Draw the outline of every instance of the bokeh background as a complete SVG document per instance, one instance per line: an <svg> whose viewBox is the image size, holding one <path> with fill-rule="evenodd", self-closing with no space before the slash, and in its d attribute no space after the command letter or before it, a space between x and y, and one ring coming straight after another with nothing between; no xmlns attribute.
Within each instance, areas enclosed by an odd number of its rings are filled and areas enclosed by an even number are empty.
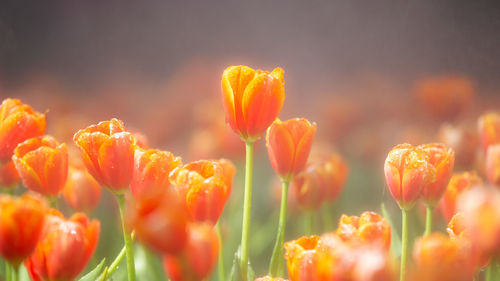
<svg viewBox="0 0 500 281"><path fill-rule="evenodd" d="M391 147L404 141L416 144L471 134L473 143L476 118L484 111L498 109L500 104L500 5L497 1L139 1L15 1L0 1L0 98L15 97L41 111L47 111L48 132L69 143L75 131L93 123L115 117L123 120L127 127L146 136L150 146L169 150L183 158L185 162L202 158L227 157L239 165L233 194L224 214L227 235L226 268L239 240L243 173L242 164L243 146L224 123L220 93L220 76L228 65L243 64L268 70L278 66L285 69L286 102L279 118L306 117L318 123L317 142L321 148L338 152L348 160L350 171L345 190L332 208L334 222L342 212L357 216L364 210L380 211L380 203L387 201L389 212L397 214L396 207L385 191L381 164ZM265 272L273 241L278 209L271 190L273 173L261 141L256 156L252 259L258 272ZM120 247L118 224L104 224L97 256L112 259ZM113 198L106 195L94 215L105 221L116 221ZM467 169L475 160L465 152L457 154L458 170ZM292 219L287 238L296 238L301 232L300 222ZM445 128L456 128L459 132L450 137ZM416 227L421 223L418 214L414 214ZM161 274L149 280L161 280Z"/></svg>

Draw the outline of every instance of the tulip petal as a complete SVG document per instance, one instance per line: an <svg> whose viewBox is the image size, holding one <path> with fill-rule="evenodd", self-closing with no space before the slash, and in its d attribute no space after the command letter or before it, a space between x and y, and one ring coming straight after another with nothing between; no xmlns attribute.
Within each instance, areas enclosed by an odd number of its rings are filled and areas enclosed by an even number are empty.
<svg viewBox="0 0 500 281"><path fill-rule="evenodd" d="M277 120L276 122L271 125L266 136L266 144L268 148L268 153L270 161L277 174L283 177L287 177L290 173L292 168L295 152L294 140L285 126L281 121Z"/></svg>
<svg viewBox="0 0 500 281"><path fill-rule="evenodd" d="M294 126L293 129L288 128L293 138L298 139L299 142L295 141L296 145L293 166L291 170L293 174L297 174L304 168L311 149L314 137L316 130L316 124L311 125L306 119L300 126Z"/></svg>
<svg viewBox="0 0 500 281"><path fill-rule="evenodd" d="M132 135L128 131L111 135L101 146L98 153L98 162L107 187L115 190L119 190L128 186L131 180L133 173L135 141Z"/></svg>
<svg viewBox="0 0 500 281"><path fill-rule="evenodd" d="M101 145L110 137L100 132L84 133L86 132L79 131L74 138L75 143L80 149L83 161L89 173L101 184L105 184L104 178L101 172L99 164L99 150Z"/></svg>

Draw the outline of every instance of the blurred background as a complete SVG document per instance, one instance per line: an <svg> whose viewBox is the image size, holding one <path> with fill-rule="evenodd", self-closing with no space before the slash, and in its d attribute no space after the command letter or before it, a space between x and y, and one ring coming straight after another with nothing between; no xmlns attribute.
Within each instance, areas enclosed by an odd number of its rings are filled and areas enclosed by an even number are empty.
<svg viewBox="0 0 500 281"><path fill-rule="evenodd" d="M97 122L115 117L123 120L128 128L145 136L149 146L170 150L187 162L195 159L228 157L239 165L242 161L243 145L224 123L220 93L220 77L226 66L239 64L269 70L279 66L285 69L286 100L280 118L305 117L318 123L316 143L326 150L336 151L347 159L350 171L344 192L334 205L335 223L342 212L357 216L364 210L380 211L380 203L388 197L382 176L382 164L390 148L403 141L417 144L435 141L445 141L457 150L457 170L468 170L475 162L475 124L480 113L500 108L500 3L493 1L264 1L43 1L5 0L0 2L0 98L18 97L39 111L47 111L48 132L69 143L76 130ZM279 205L271 199L272 172L261 140L257 150L256 187L254 214L254 256L268 256L273 242L277 213L270 220L268 213ZM240 229L243 168L239 166L232 198L225 210L228 235L237 239L229 239L226 256L229 260L238 242ZM99 255L113 257L119 246L109 235L100 238ZM300 227L292 223L288 239L300 235ZM102 202L96 215L105 219L108 207ZM266 267L267 259L256 260L258 271ZM398 208L388 200L389 210Z"/></svg>

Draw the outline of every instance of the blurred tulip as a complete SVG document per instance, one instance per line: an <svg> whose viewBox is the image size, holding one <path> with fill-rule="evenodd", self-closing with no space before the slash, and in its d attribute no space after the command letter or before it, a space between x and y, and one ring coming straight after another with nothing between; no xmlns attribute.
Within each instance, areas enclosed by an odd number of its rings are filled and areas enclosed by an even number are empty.
<svg viewBox="0 0 500 281"><path fill-rule="evenodd" d="M432 143L419 146L428 156L428 163L434 167L435 172L435 176L433 181L425 185L421 195L424 202L429 206L434 207L439 201L445 192L452 174L454 166L455 153L452 149L441 143Z"/></svg>
<svg viewBox="0 0 500 281"><path fill-rule="evenodd" d="M126 222L130 229L134 229L139 240L160 253L178 253L183 249L187 240L187 228L188 216L178 195L173 192L169 191L162 194L159 199L155 201L147 200L129 200L126 215Z"/></svg>
<svg viewBox="0 0 500 281"><path fill-rule="evenodd" d="M474 270L474 265L471 260L470 253L467 247L464 245L462 240L456 239L451 239L440 233L433 233L416 241L413 252L413 256L415 263L414 275L415 274L414 280L439 281L469 281L473 280Z"/></svg>
<svg viewBox="0 0 500 281"><path fill-rule="evenodd" d="M56 139L50 136L44 136L29 139L19 144L16 148L12 158L21 179L24 185L31 190L47 196L57 196L63 189L67 179L68 169L68 151L65 143L59 144Z"/></svg>
<svg viewBox="0 0 500 281"><path fill-rule="evenodd" d="M45 219L45 212L47 207L43 199L39 198L34 194L25 193L24 195L18 198L0 194L0 254L4 260L17 267L17 266L33 252L38 242L43 230Z"/></svg>
<svg viewBox="0 0 500 281"><path fill-rule="evenodd" d="M45 133L46 125L45 115L35 111L28 105L24 104L19 99L11 99L9 98L4 100L0 106L0 166L9 162L16 146L20 143L30 138L40 136Z"/></svg>
<svg viewBox="0 0 500 281"><path fill-rule="evenodd" d="M330 201L334 201L340 194L343 188L347 178L349 169L346 162L339 154L333 153L334 154L325 155L317 158L311 161L311 165L315 166L315 168L324 186L325 194L325 200Z"/></svg>
<svg viewBox="0 0 500 281"><path fill-rule="evenodd" d="M183 251L175 255L171 254L165 255L163 259L163 266L169 278L173 281L199 281L204 280L209 277L212 270L216 264L219 252L219 242L217 234L210 224L191 224L189 227L189 237L186 245Z"/></svg>
<svg viewBox="0 0 500 281"><path fill-rule="evenodd" d="M341 216L336 234L345 242L357 243L369 245L379 244L388 251L391 244L391 227L387 221L379 215L373 212L363 212L360 217L354 216L348 216L344 214Z"/></svg>
<svg viewBox="0 0 500 281"><path fill-rule="evenodd" d="M478 129L479 137L483 153L486 153L489 146L493 144L497 144L500 143L500 115L496 113L487 113L479 117L478 124Z"/></svg>
<svg viewBox="0 0 500 281"><path fill-rule="evenodd" d="M471 130L467 128L446 124L441 126L438 133L438 139L450 147L455 151L455 166L460 167L464 169L468 169L473 168L474 163L475 163L477 147L478 147L478 138L476 130Z"/></svg>
<svg viewBox="0 0 500 281"><path fill-rule="evenodd" d="M283 75L283 69L277 68L271 72L256 70L246 66L231 66L226 69L222 76L222 93L224 109L225 109L226 121L231 127L244 141L253 142L259 138L276 118L281 110L285 97Z"/></svg>
<svg viewBox="0 0 500 281"><path fill-rule="evenodd" d="M14 161L11 161L6 164L2 166L0 166L0 188L11 189L15 188L19 182L20 178L13 162Z"/></svg>
<svg viewBox="0 0 500 281"><path fill-rule="evenodd" d="M171 153L167 151L162 151L154 149L145 150L141 149L137 149L134 156L134 167L133 176L130 185L131 192L134 197L143 201L146 200L158 200L165 191L169 189L170 186L169 177L170 172L182 164L181 158L175 156Z"/></svg>
<svg viewBox="0 0 500 281"><path fill-rule="evenodd" d="M173 170L170 176L171 181L181 196L181 198L185 198L185 204L191 219L197 222L208 222L215 225L223 211L226 202L231 192L233 176L235 172L235 166L228 160L222 159L217 161L202 160L189 163Z"/></svg>
<svg viewBox="0 0 500 281"><path fill-rule="evenodd" d="M25 266L32 280L41 281L48 281L52 280L63 281L67 281L74 280L81 272L85 267L92 256L96 248L99 239L100 223L95 219L91 221L87 216L82 213L76 213L70 219L66 219L56 210L52 210L48 217L42 237L34 252L25 262Z"/></svg>
<svg viewBox="0 0 500 281"><path fill-rule="evenodd" d="M101 187L97 181L90 175L84 167L73 166L68 169L68 178L65 186L63 190L63 196L65 200L72 209L76 211L91 211L98 205L101 195Z"/></svg>
<svg viewBox="0 0 500 281"><path fill-rule="evenodd" d="M321 176L318 172L315 165L311 164L311 165L308 164L306 168L300 173L295 177L291 185L292 192L295 199L299 206L305 209L310 210L318 210L326 198L326 188L324 184Z"/></svg>
<svg viewBox="0 0 500 281"><path fill-rule="evenodd" d="M384 167L386 182L392 196L397 202L401 209L409 210L413 207L415 203L420 197L423 190L424 186L433 181L435 174L433 166L428 163L429 159L428 155L419 147L415 147L409 144L400 144L393 148L389 153L386 159Z"/></svg>
<svg viewBox="0 0 500 281"><path fill-rule="evenodd" d="M266 139L266 144L270 161L275 171L284 181L288 182L304 168L311 148L316 129L316 123L311 124L307 119L301 118L295 118L283 122L277 119L272 123L267 132Z"/></svg>
<svg viewBox="0 0 500 281"><path fill-rule="evenodd" d="M85 165L90 174L103 186L114 192L118 193L122 192L128 188L132 178L134 165L135 139L132 134L126 131L123 122L114 118L109 121L104 121L81 130L74 135L73 140L80 150Z"/></svg>
<svg viewBox="0 0 500 281"><path fill-rule="evenodd" d="M457 174L453 174L450 180L447 188L439 204L440 209L446 221L450 221L450 220L457 211L456 205L459 195L465 191L471 188L482 185L482 181L480 177L474 172L464 172Z"/></svg>
<svg viewBox="0 0 500 281"><path fill-rule="evenodd" d="M500 186L500 144L493 144L495 145L490 145L487 150L486 157L485 170L487 179L489 183L498 187Z"/></svg>

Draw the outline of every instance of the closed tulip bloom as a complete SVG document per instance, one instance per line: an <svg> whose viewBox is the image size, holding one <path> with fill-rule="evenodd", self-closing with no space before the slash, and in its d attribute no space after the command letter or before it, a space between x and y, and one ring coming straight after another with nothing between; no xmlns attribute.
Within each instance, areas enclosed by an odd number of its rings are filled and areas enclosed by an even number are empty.
<svg viewBox="0 0 500 281"><path fill-rule="evenodd" d="M344 159L338 154L332 154L313 160L311 165L314 165L316 170L319 175L324 186L326 200L330 201L334 201L340 194L345 184L348 174L349 169Z"/></svg>
<svg viewBox="0 0 500 281"><path fill-rule="evenodd" d="M153 149L145 150L141 149L137 149L134 158L134 167L133 176L130 184L130 188L133 196L143 201L146 200L156 200L162 196L160 195L170 188L169 175L173 169L181 165L182 161L180 157L176 157L171 152Z"/></svg>
<svg viewBox="0 0 500 281"><path fill-rule="evenodd" d="M65 186L63 190L63 196L65 200L72 209L76 211L91 211L98 205L101 195L101 187L97 181L88 173L84 166L74 166L69 168L68 173L68 178Z"/></svg>
<svg viewBox="0 0 500 281"><path fill-rule="evenodd" d="M24 185L31 190L47 196L57 196L63 189L67 179L68 169L68 151L65 143L59 144L56 139L50 136L43 136L29 139L19 144L16 148L12 159L21 178Z"/></svg>
<svg viewBox="0 0 500 281"><path fill-rule="evenodd" d="M312 144L316 129L316 123L311 124L307 119L301 118L295 118L283 122L278 119L269 127L266 137L266 145L270 161L276 173L281 177L283 181L289 181L303 169L306 163Z"/></svg>
<svg viewBox="0 0 500 281"><path fill-rule="evenodd" d="M489 183L496 186L500 186L500 144L496 144L494 145L490 145L487 150L486 157L485 170L487 179Z"/></svg>
<svg viewBox="0 0 500 281"><path fill-rule="evenodd" d="M200 160L176 168L170 175L171 181L181 196L181 198L185 198L185 205L192 220L198 222L208 222L213 225L217 222L222 212L231 191L232 180L235 170L234 166L227 160L216 161Z"/></svg>
<svg viewBox="0 0 500 281"><path fill-rule="evenodd" d="M486 153L488 148L490 145L500 143L500 115L496 113L486 113L479 117L478 124L478 130L480 142L483 152Z"/></svg>
<svg viewBox="0 0 500 281"><path fill-rule="evenodd" d="M401 208L407 210L411 209L419 198L425 185L433 181L435 172L433 166L428 163L429 158L424 151L409 144L401 144L393 148L389 153L386 159L384 167L385 176L387 185L391 194Z"/></svg>
<svg viewBox="0 0 500 281"><path fill-rule="evenodd" d="M283 105L285 97L283 74L282 68L277 68L270 72L253 69L247 66L231 66L226 69L222 76L222 94L225 113L226 121L234 131L245 141L252 142L258 139L266 130L277 117Z"/></svg>
<svg viewBox="0 0 500 281"><path fill-rule="evenodd" d="M85 215L81 213L76 213L69 219L64 218L58 211L52 210L48 217L42 237L34 252L25 262L25 266L32 280L39 281L49 281L53 280L62 281L70 281L75 279L85 267L95 251L98 242L100 229L100 223L96 220L91 220Z"/></svg>
<svg viewBox="0 0 500 281"><path fill-rule="evenodd" d="M46 125L45 114L34 111L29 105L23 104L20 100L8 98L4 100L0 106L0 166L9 162L16 146L20 143L30 138L40 136L45 133Z"/></svg>
<svg viewBox="0 0 500 281"><path fill-rule="evenodd" d="M173 281L199 281L204 280L209 277L217 261L219 250L219 241L216 232L210 224L191 224L189 227L189 234L187 243L182 252L175 255L169 254L165 255L163 259L164 268L169 278Z"/></svg>
<svg viewBox="0 0 500 281"><path fill-rule="evenodd" d="M300 173L295 177L291 185L292 193L298 205L302 208L309 210L316 210L319 208L326 198L326 188L324 184L323 179L314 164L309 165Z"/></svg>
<svg viewBox="0 0 500 281"><path fill-rule="evenodd" d="M454 214L456 214L458 210L456 205L459 195L465 191L478 186L482 186L482 179L478 176L476 172L464 172L452 175L447 188L439 204L440 209L446 221L450 221Z"/></svg>
<svg viewBox="0 0 500 281"><path fill-rule="evenodd" d="M90 174L103 186L114 192L118 193L122 192L128 188L132 178L134 165L135 139L132 134L126 131L122 121L113 118L109 121L104 121L81 130L74 135L73 140L80 150L85 165Z"/></svg>
<svg viewBox="0 0 500 281"><path fill-rule="evenodd" d="M373 212L363 212L360 217L343 215L341 216L336 234L344 241L356 244L357 243L367 245L371 245L378 244L388 251L391 243L391 227L387 221L379 215Z"/></svg>
<svg viewBox="0 0 500 281"><path fill-rule="evenodd" d="M33 252L41 236L43 230L45 219L45 213L46 205L43 199L39 198L34 194L27 193L18 198L0 194L0 254L2 258L11 264L17 266Z"/></svg>
<svg viewBox="0 0 500 281"><path fill-rule="evenodd" d="M16 187L20 179L20 178L13 162L14 161L11 161L6 164L2 166L0 166L0 188L12 189Z"/></svg>
<svg viewBox="0 0 500 281"><path fill-rule="evenodd" d="M445 192L453 171L455 158L453 149L452 149L441 143L433 143L419 146L428 156L428 161L434 168L435 172L435 176L433 181L425 185L422 192L422 200L428 205L433 207L437 204Z"/></svg>

